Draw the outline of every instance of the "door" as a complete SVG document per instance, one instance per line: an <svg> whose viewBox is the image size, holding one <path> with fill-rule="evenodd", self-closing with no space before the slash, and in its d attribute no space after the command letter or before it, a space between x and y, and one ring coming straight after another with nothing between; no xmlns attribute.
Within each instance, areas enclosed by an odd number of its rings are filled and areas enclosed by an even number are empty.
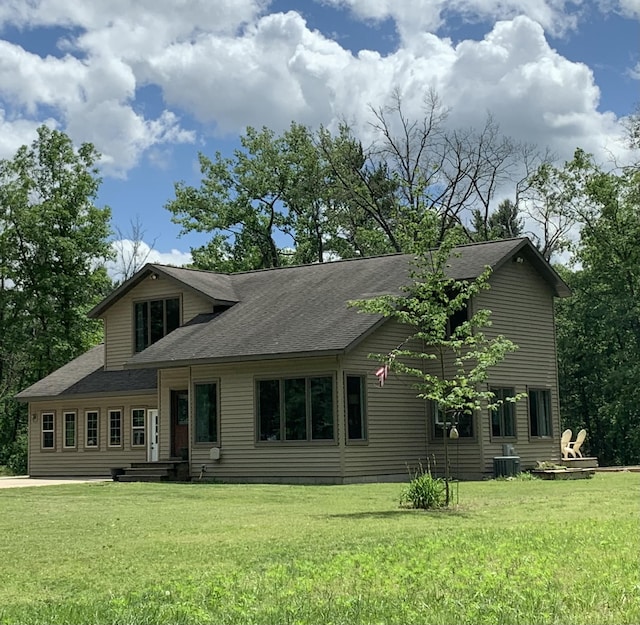
<svg viewBox="0 0 640 625"><path fill-rule="evenodd" d="M159 459L159 424L158 409L151 409L147 411L147 431L149 432L148 439L147 460L150 462L157 462Z"/></svg>
<svg viewBox="0 0 640 625"><path fill-rule="evenodd" d="M188 460L189 446L189 423L188 400L188 390L180 390L178 391L171 391L171 456L174 457Z"/></svg>

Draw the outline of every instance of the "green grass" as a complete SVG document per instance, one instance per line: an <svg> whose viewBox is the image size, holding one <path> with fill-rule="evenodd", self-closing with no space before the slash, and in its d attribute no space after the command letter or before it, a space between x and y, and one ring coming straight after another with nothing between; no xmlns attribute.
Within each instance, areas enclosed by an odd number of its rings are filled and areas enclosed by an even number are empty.
<svg viewBox="0 0 640 625"><path fill-rule="evenodd" d="M454 510L428 512L399 509L400 484L336 486L203 485L106 483L0 490L0 623L221 623L437 623L640 624L640 474L597 474L591 481L494 481L460 484L460 505Z"/></svg>

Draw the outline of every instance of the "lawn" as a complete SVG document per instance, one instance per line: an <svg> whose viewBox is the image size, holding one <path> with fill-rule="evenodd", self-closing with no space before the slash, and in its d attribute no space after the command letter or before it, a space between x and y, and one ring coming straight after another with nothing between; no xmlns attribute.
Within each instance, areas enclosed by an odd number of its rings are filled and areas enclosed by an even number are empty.
<svg viewBox="0 0 640 625"><path fill-rule="evenodd" d="M491 481L460 484L460 504L454 510L430 512L399 509L399 484L375 484L344 486L308 486L100 483L0 490L0 623L181 623L331 623L616 624L640 624L640 474L617 473L576 481Z"/></svg>

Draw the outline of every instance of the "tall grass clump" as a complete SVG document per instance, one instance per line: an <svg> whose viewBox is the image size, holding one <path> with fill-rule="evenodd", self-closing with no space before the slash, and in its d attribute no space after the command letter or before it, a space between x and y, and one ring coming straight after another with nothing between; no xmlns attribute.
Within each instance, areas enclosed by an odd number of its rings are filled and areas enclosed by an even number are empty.
<svg viewBox="0 0 640 625"><path fill-rule="evenodd" d="M433 477L429 463L425 471L421 463L419 467L413 475L408 485L403 489L400 499L400 505L407 508L426 509L434 509L446 507L447 503L446 492L446 485L443 478Z"/></svg>

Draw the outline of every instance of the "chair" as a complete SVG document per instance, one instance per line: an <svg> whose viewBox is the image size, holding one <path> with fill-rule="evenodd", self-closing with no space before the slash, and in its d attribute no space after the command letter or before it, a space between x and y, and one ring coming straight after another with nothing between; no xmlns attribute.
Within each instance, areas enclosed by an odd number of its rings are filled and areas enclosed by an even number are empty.
<svg viewBox="0 0 640 625"><path fill-rule="evenodd" d="M568 459L569 455L575 457L575 453L571 446L572 431L570 429L566 429L562 434L561 439L561 453L563 459Z"/></svg>
<svg viewBox="0 0 640 625"><path fill-rule="evenodd" d="M584 442L587 433L585 429L581 429L578 433L575 441L569 443L567 449L568 453L571 453L574 457L578 457L583 458L582 454L580 450L581 447Z"/></svg>

